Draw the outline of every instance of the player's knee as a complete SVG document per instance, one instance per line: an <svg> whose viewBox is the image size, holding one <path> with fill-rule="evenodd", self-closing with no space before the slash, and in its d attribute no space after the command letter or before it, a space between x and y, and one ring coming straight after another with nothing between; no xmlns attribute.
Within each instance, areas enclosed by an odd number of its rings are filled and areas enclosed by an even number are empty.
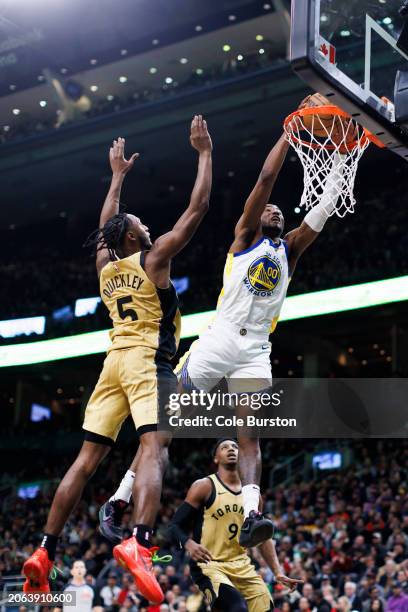
<svg viewBox="0 0 408 612"><path fill-rule="evenodd" d="M104 447L104 446L94 444L91 449L88 445L82 448L74 464L76 470L88 479L92 476L103 459L109 453L109 447Z"/></svg>
<svg viewBox="0 0 408 612"><path fill-rule="evenodd" d="M84 457L79 455L75 462L75 469L84 477L88 479L92 477L97 468L99 464L99 460L97 463L94 461L89 461Z"/></svg>
<svg viewBox="0 0 408 612"><path fill-rule="evenodd" d="M245 600L239 592L234 588L229 585L223 584L219 588L219 595L216 601L216 608L219 607L222 609L228 609L229 612L248 612L248 608L247 604Z"/></svg>
<svg viewBox="0 0 408 612"><path fill-rule="evenodd" d="M229 601L228 606L228 608L227 608L229 612L248 612L248 607L246 602L244 599L240 598L239 600L233 601Z"/></svg>

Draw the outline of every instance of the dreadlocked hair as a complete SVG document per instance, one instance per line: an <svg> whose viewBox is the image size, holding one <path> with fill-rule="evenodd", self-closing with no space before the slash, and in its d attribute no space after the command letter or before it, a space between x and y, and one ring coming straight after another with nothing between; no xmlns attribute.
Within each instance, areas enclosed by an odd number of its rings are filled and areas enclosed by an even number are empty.
<svg viewBox="0 0 408 612"><path fill-rule="evenodd" d="M91 233L86 240L83 246L85 248L92 248L92 254L96 255L98 251L104 249L108 250L110 260L113 261L117 259L117 250L120 249L123 238L129 226L129 221L126 212L120 212L109 219L102 228L100 228Z"/></svg>

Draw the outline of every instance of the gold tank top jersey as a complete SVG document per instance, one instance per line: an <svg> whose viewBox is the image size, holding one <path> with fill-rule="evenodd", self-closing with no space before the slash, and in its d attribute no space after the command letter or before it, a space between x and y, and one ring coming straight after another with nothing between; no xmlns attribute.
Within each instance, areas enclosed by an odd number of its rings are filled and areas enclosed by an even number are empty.
<svg viewBox="0 0 408 612"><path fill-rule="evenodd" d="M113 324L113 328L110 333L112 344L109 350L145 346L156 350L168 357L172 357L176 353L180 337L181 318L178 303L177 294L173 285L166 289L160 289L151 282L144 269L144 262L145 252L141 251L125 258L110 262L103 267L100 276L100 291L101 297L108 310Z"/></svg>
<svg viewBox="0 0 408 612"><path fill-rule="evenodd" d="M207 503L208 507L203 507L203 517L201 531L200 544L209 550L214 561L224 562L236 560L247 556L245 548L239 545L239 536L242 525L244 521L244 513L242 492L235 493L224 484L215 473L209 476L213 484L213 491L211 497Z"/></svg>

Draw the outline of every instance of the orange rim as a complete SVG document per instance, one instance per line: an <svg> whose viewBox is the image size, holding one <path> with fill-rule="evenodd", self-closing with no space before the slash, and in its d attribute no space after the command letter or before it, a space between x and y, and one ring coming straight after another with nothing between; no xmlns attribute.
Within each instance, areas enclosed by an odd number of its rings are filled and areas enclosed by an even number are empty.
<svg viewBox="0 0 408 612"><path fill-rule="evenodd" d="M386 148L386 146L378 137L371 133L368 129L364 128L364 133L365 137L378 147L381 148Z"/></svg>
<svg viewBox="0 0 408 612"><path fill-rule="evenodd" d="M335 115L351 119L350 115L338 107L334 105L325 105L321 106L316 106L306 107L302 109L299 109L290 114L285 120L284 123L285 127L295 116L301 116L315 115L326 114Z"/></svg>
<svg viewBox="0 0 408 612"><path fill-rule="evenodd" d="M286 117L284 121L284 127L286 128L291 121L296 117L301 117L315 115L322 115L327 114L353 120L351 115L334 105L322 105L324 106L312 107L308 107L301 109L295 111ZM349 152L359 145L364 145L367 139L377 146L384 149L386 146L383 142L366 128L362 127L363 133L360 138L351 141L340 146L339 151L343 153ZM319 143L312 143L296 137L293 132L290 133L292 140L315 149L324 148L329 151L338 149L338 146L334 145Z"/></svg>

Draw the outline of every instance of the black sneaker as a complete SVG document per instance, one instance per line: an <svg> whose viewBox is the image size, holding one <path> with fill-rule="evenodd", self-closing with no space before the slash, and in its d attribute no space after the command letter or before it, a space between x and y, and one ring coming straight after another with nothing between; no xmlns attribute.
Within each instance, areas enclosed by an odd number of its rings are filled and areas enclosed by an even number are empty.
<svg viewBox="0 0 408 612"><path fill-rule="evenodd" d="M273 534L274 528L272 521L266 518L259 512L252 510L242 525L239 540L239 544L244 547L248 548L256 546L271 538Z"/></svg>
<svg viewBox="0 0 408 612"><path fill-rule="evenodd" d="M103 536L116 545L121 542L123 538L123 532L121 524L124 512L129 505L127 502L121 500L113 501L114 502L108 500L99 510L99 529Z"/></svg>

